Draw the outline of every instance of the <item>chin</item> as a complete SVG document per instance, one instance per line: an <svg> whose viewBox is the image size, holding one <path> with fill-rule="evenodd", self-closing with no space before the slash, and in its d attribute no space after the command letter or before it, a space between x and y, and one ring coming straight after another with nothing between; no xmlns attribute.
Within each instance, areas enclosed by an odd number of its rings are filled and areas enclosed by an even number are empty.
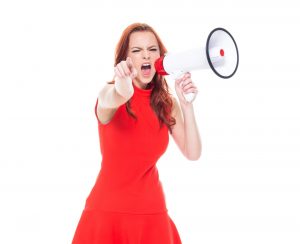
<svg viewBox="0 0 300 244"><path fill-rule="evenodd" d="M143 84L146 85L151 82L154 77L154 75L147 77L137 77L136 79L138 82Z"/></svg>

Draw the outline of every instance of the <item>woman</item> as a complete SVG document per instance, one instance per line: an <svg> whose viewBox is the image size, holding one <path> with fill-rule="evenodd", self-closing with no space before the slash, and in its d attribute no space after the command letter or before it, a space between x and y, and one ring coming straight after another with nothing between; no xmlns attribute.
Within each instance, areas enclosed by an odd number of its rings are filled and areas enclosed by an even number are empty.
<svg viewBox="0 0 300 244"><path fill-rule="evenodd" d="M175 225L168 214L163 190L156 165L157 161L167 148L170 133L181 151L188 160L198 160L201 153L201 143L195 119L192 102L187 102L182 93L197 93L197 88L191 79L191 75L187 73L175 82L175 89L180 103L168 92L168 86L164 78L156 73L153 63L167 51L158 35L151 27L145 24L135 23L125 29L116 49L115 66L115 76L113 81L106 84L100 92L96 102L95 113L97 118L102 158L101 169L94 186L88 197L73 239L72 244L180 244L181 240Z"/></svg>

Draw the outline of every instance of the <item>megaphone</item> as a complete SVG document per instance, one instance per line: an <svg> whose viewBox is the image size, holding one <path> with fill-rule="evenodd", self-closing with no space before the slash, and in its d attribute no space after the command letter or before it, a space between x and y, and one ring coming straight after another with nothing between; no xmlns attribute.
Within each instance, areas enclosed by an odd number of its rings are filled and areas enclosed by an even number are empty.
<svg viewBox="0 0 300 244"><path fill-rule="evenodd" d="M239 55L237 46L235 40L229 32L223 28L214 28L207 37L206 45L205 47L174 53L171 52L166 54L155 61L155 68L158 74L163 75L171 75L177 79L183 73L198 69L205 69L210 68L218 76L225 79L232 77L237 70L239 62ZM184 94L187 101L191 101L194 95L190 93L191 94Z"/></svg>

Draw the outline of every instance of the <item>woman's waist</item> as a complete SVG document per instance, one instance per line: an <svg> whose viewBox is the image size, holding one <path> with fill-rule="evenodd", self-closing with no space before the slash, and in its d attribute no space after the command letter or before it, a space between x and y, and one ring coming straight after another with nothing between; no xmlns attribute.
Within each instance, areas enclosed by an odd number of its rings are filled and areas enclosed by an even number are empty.
<svg viewBox="0 0 300 244"><path fill-rule="evenodd" d="M124 212L148 213L163 212L167 210L166 205L165 196L162 185L161 186L160 181L158 185L152 186L148 188L143 188L139 186L125 186L121 188L117 189L116 188L112 189L108 187L109 186L104 187L100 184L96 184L93 188L86 200L86 209L95 210L115 211Z"/></svg>

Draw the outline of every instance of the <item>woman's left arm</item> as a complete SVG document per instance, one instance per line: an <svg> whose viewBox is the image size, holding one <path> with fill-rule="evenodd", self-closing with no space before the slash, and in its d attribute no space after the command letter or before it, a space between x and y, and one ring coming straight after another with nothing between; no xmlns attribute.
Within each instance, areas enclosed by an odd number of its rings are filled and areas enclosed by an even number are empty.
<svg viewBox="0 0 300 244"><path fill-rule="evenodd" d="M180 106L174 97L173 102L172 116L176 119L176 123L173 127L172 134L174 140L180 149L183 154L187 159L195 161L199 159L201 155L202 147L200 136L197 125L194 112L193 103L196 97L198 92L197 88L193 82L192 82L190 73L186 73L183 77L175 81L175 89L179 100ZM187 102L184 97L182 93L189 93L192 92L195 94L194 98L191 102Z"/></svg>

